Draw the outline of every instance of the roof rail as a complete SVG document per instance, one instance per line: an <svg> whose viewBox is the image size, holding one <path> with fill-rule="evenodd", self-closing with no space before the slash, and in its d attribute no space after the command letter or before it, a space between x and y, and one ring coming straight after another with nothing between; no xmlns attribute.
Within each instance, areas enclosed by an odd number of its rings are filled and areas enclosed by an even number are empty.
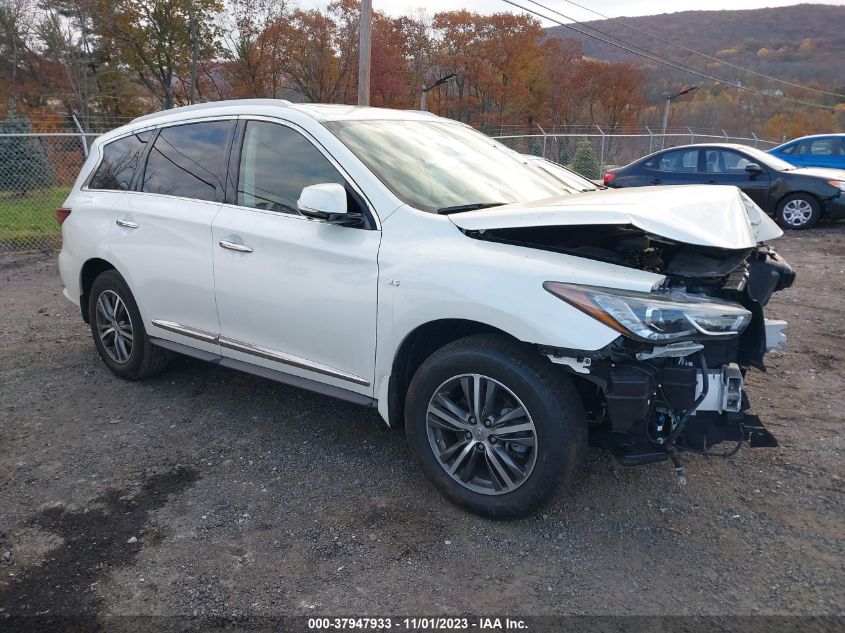
<svg viewBox="0 0 845 633"><path fill-rule="evenodd" d="M290 101L282 99L241 99L237 100L227 100L201 103L164 110L152 113L138 117L132 120L131 123L149 121L164 117L171 114L189 112L218 109L230 106L261 105L268 106L284 107L292 105Z"/></svg>

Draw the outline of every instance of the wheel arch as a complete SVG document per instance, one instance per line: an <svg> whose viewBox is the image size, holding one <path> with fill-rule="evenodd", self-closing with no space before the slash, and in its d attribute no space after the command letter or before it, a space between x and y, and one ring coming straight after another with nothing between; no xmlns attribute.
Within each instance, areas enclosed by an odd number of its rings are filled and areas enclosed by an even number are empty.
<svg viewBox="0 0 845 633"><path fill-rule="evenodd" d="M105 259L95 257L87 260L83 265L80 271L80 308L84 322L89 324L88 305L90 290L96 278L101 274L109 270L116 270L116 267Z"/></svg>
<svg viewBox="0 0 845 633"><path fill-rule="evenodd" d="M803 189L799 190L795 190L789 191L781 196L777 201L775 207L777 213L786 199L798 195L805 195L814 199L819 205L823 213L824 209L824 206L818 193Z"/></svg>
<svg viewBox="0 0 845 633"><path fill-rule="evenodd" d="M447 318L427 322L418 326L407 335L397 349L392 363L388 389L388 424L393 428L404 428L404 413L405 397L413 375L423 362L433 353L442 347L454 341L474 334L489 333L499 334L514 340L519 340L499 328L482 322L467 319Z"/></svg>

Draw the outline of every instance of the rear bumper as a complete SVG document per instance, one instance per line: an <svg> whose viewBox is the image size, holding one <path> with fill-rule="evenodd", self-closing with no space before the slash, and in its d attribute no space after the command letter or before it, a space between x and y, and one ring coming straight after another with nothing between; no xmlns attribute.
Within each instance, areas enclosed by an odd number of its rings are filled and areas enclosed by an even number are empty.
<svg viewBox="0 0 845 633"><path fill-rule="evenodd" d="M79 296L75 296L71 294L67 287L63 288L63 294L69 301L78 306L80 302L79 300Z"/></svg>
<svg viewBox="0 0 845 633"><path fill-rule="evenodd" d="M80 289L80 274L82 263L79 259L72 255L66 247L63 247L58 256L58 265L60 276L65 287L63 293L69 300L78 305L81 292Z"/></svg>

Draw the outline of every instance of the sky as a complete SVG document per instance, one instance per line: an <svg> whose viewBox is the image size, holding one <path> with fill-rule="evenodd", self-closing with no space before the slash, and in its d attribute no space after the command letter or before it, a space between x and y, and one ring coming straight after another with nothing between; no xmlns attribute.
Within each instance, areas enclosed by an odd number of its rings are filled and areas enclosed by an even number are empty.
<svg viewBox="0 0 845 633"><path fill-rule="evenodd" d="M674 0L670 3L665 0L573 0L579 4L593 8L606 15L613 17L647 15L690 10L747 9L801 4L794 0ZM439 11L454 10L464 8L473 12L488 13L504 11L519 12L516 8L499 0L372 0L373 8L392 15L414 14L420 8L424 8L429 15ZM578 20L600 19L599 18L562 0L537 0L542 4L546 5ZM330 0L293 0L300 6L304 8L324 7ZM838 5L845 4L845 0L812 0L813 3ZM518 3L533 8L538 8L525 0L513 0ZM545 22L546 27L552 23Z"/></svg>

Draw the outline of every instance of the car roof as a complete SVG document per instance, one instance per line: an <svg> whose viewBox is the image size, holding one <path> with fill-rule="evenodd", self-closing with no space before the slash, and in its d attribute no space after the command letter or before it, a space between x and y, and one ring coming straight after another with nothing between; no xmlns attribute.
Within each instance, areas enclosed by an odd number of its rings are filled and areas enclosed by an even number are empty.
<svg viewBox="0 0 845 633"><path fill-rule="evenodd" d="M293 103L282 99L238 99L203 103L180 107L153 113L134 119L131 123L149 122L164 119L192 118L195 114L212 115L219 113L231 114L236 112L240 114L258 113L257 110L277 109L281 108L295 110L319 121L396 119L409 120L428 120L436 115L423 111L368 107L340 104Z"/></svg>
<svg viewBox="0 0 845 633"><path fill-rule="evenodd" d="M698 143L694 144L689 144L670 147L653 153L655 154L667 151L681 149L708 148L722 148L743 150L744 149L753 149L751 146L734 143Z"/></svg>
<svg viewBox="0 0 845 633"><path fill-rule="evenodd" d="M159 125L193 120L202 117L253 115L279 116L286 112L290 115L305 116L319 122L353 120L387 120L422 121L442 118L428 112L337 104L293 103L287 100L277 99L241 99L201 103L159 111L135 118L130 123L98 137L97 141L102 143L131 132Z"/></svg>
<svg viewBox="0 0 845 633"><path fill-rule="evenodd" d="M812 139L824 138L841 137L839 138L845 137L845 133L824 133L826 134L805 135L807 136L798 137L788 142L805 140Z"/></svg>
<svg viewBox="0 0 845 633"><path fill-rule="evenodd" d="M798 137L785 142L772 149L776 149L798 142L808 140L828 138L845 138L845 133L824 133L826 134L805 135L807 136Z"/></svg>

